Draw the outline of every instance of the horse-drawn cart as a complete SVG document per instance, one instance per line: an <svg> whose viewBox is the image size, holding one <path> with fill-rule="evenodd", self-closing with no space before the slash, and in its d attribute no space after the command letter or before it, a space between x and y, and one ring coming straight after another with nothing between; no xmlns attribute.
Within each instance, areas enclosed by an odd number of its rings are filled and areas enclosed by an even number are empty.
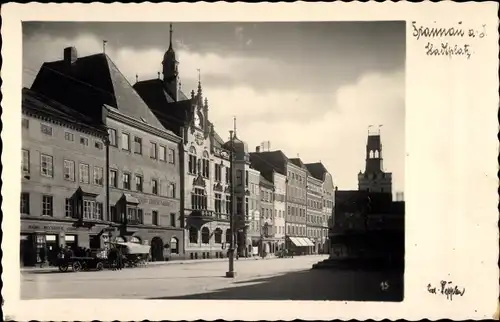
<svg viewBox="0 0 500 322"><path fill-rule="evenodd" d="M73 257L67 258L59 258L58 267L61 272L67 272L70 266L74 272L78 272L82 270L95 270L99 271L103 269L104 266L103 259L96 257Z"/></svg>

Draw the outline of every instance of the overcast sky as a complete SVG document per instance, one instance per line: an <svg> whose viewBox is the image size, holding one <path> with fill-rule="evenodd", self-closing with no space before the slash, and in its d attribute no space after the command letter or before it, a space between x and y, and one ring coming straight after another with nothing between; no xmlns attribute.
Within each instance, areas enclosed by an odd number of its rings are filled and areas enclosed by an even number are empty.
<svg viewBox="0 0 500 322"><path fill-rule="evenodd" d="M281 149L290 157L299 157L305 162L323 161L340 189L357 189L357 173L364 168L367 126L383 124L381 129L385 170L393 173L393 191L404 191L405 123L405 22L312 22L260 23L174 23L174 44L180 64L179 68L183 91L187 94L197 86L197 69L201 69L203 92L209 103L209 119L214 122L216 131L225 139L229 136L233 115L237 117L238 137L246 141L252 150L263 141L271 141L271 150ZM102 40L107 40L106 52L133 85L137 73L140 80L156 77L161 68L161 61L169 42L169 23L72 23L30 22L23 24L23 85L29 87L43 62L62 59L64 46L76 46L79 57L102 52Z"/></svg>

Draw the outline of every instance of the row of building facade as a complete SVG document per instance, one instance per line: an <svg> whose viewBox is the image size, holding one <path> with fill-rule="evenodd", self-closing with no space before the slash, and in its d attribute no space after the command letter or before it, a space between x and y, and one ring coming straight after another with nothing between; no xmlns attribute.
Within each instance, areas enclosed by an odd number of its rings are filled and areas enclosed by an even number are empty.
<svg viewBox="0 0 500 322"><path fill-rule="evenodd" d="M170 45L163 58L163 77L130 84L109 57L103 53L79 58L74 47L64 48L62 60L43 63L31 87L22 89L22 115L21 263L25 266L39 262L41 249L51 252L61 246L104 248L109 241L128 241L151 245L151 258L156 261L179 258L196 259L226 257L230 239L234 235L240 256L271 254L287 248L298 254L327 252L328 223L332 216L335 189L331 175L321 163L304 164L299 158L289 158L281 151L250 151L235 131L230 139L224 141L209 120L209 102L203 95L201 82L188 96L181 89L176 54L173 48L171 31ZM234 233L230 226L231 213L235 217Z"/></svg>

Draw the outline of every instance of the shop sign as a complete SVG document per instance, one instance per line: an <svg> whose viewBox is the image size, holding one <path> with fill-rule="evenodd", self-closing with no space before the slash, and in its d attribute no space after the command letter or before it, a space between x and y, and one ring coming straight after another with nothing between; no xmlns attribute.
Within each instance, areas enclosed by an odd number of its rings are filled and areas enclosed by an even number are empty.
<svg viewBox="0 0 500 322"><path fill-rule="evenodd" d="M52 231L65 231L64 227L62 226L44 225L35 225L31 224L33 225L28 225L28 229L31 230L35 230Z"/></svg>
<svg viewBox="0 0 500 322"><path fill-rule="evenodd" d="M135 198L137 198L141 204L147 204L165 206L171 206L171 204L172 204L170 200L162 200L146 198L143 198L135 196Z"/></svg>

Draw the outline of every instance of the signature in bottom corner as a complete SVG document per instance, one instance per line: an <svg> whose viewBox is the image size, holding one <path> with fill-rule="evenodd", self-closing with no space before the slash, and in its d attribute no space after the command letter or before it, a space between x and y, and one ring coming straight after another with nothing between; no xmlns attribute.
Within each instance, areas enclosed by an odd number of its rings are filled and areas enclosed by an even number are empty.
<svg viewBox="0 0 500 322"><path fill-rule="evenodd" d="M427 291L431 294L440 294L445 296L448 300L452 301L454 296L463 296L465 292L465 288L460 288L456 285L455 284L454 286L452 281L445 281L443 279L438 287L431 285L431 283L430 282L427 286Z"/></svg>

